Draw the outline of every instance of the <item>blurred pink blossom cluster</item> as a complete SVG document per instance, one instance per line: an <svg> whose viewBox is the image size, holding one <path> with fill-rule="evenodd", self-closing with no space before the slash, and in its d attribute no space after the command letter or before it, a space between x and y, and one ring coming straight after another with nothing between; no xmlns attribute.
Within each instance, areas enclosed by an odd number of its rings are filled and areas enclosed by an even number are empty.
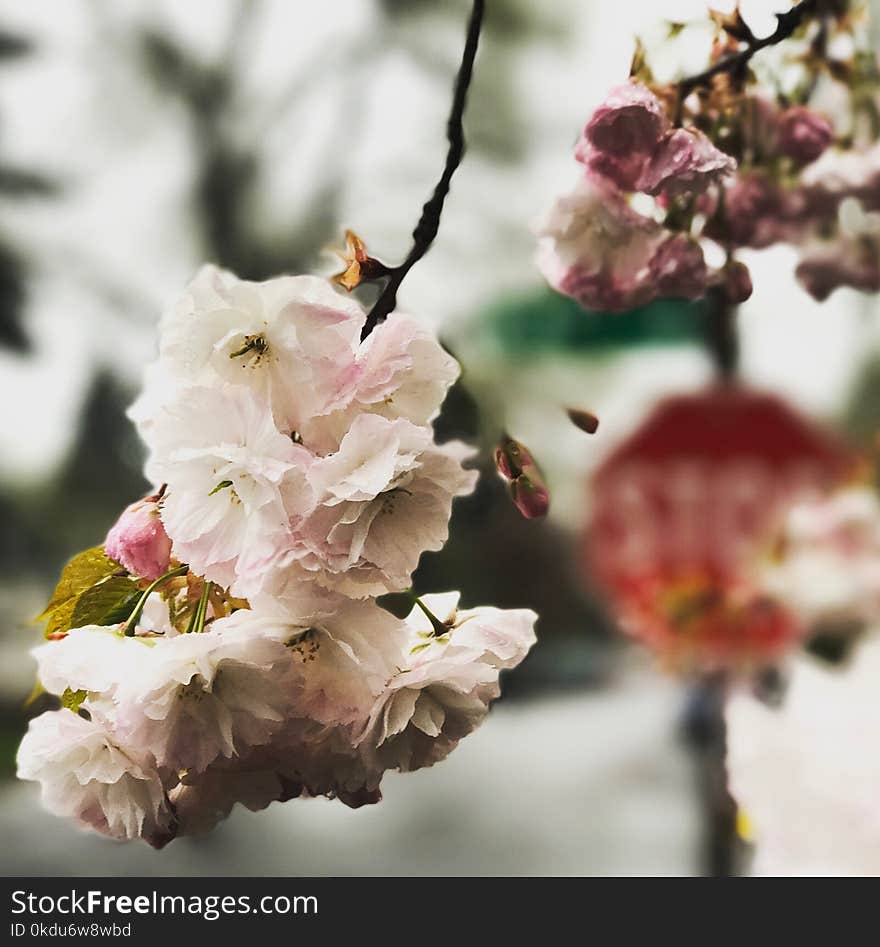
<svg viewBox="0 0 880 947"><path fill-rule="evenodd" d="M584 167L571 191L559 197L539 231L538 265L551 286L594 311L624 311L662 297L699 298L715 286L733 303L745 301L753 290L747 268L733 256L741 248L764 248L781 242L797 245L800 255L795 276L815 299L823 300L840 285L876 293L880 288L880 148L873 134L840 135L828 117L805 104L780 104L759 91L745 90L733 96L726 85L703 96L684 95L676 85L655 87L635 77L610 91L588 121L575 147L575 157ZM707 263L707 244L715 244L716 267Z"/></svg>
<svg viewBox="0 0 880 947"><path fill-rule="evenodd" d="M724 277L707 265L700 242L689 232L667 228L659 212L662 205L707 201L707 193L735 171L736 163L697 129L673 128L663 102L645 85L634 80L613 89L589 120L574 151L585 169L571 192L559 198L539 232L538 265L552 286L592 310L623 311L645 304L662 295L697 299ZM631 198L634 192L654 197L658 214L650 215L634 208Z"/></svg>
<svg viewBox="0 0 880 947"><path fill-rule="evenodd" d="M364 309L316 276L297 276L250 283L213 267L205 267L161 322L160 353L130 414L149 450L145 472L160 490L128 508L106 538L107 573L78 601L93 609L121 582L136 583L122 618L111 609L103 620L57 631L35 651L42 686L64 705L32 720L18 755L19 776L39 781L47 808L116 838L142 837L157 847L178 835L206 832L239 803L253 810L297 796L330 795L353 807L377 801L385 770L413 771L441 760L482 721L499 690L499 673L520 663L535 640L533 612L459 608L457 592L416 599L405 621L378 606L375 596L407 589L421 553L445 545L453 499L472 491L477 475L462 465L474 452L461 442L435 443L431 424L460 369L429 330L407 315L395 314L361 341Z"/></svg>

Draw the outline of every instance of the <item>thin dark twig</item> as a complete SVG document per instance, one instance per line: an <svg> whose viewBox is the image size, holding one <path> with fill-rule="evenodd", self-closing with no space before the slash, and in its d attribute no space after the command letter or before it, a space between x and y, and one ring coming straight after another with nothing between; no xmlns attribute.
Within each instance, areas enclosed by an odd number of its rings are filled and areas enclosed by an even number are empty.
<svg viewBox="0 0 880 947"><path fill-rule="evenodd" d="M405 260L398 266L391 269L388 281L368 315L362 331L363 340L395 309L399 287L409 271L429 250L438 232L441 216L452 178L463 157L465 146L463 119L485 8L485 0L474 0L470 16L461 64L455 81L452 105L447 123L447 137L449 144L444 169L429 200L424 204L421 216L412 234L413 245Z"/></svg>
<svg viewBox="0 0 880 947"><path fill-rule="evenodd" d="M805 21L821 12L824 0L803 0L785 12L776 14L777 26L774 32L763 38L750 38L743 49L723 57L706 70L678 81L678 91L679 107L691 92L697 88L709 86L715 76L723 73L734 74L741 72L756 53L763 49L780 43L789 38Z"/></svg>

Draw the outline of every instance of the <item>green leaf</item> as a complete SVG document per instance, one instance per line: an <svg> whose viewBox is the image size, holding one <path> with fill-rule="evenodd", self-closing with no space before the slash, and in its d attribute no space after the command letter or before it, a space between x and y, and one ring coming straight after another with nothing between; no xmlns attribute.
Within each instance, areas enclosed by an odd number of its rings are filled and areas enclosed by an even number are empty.
<svg viewBox="0 0 880 947"><path fill-rule="evenodd" d="M48 638L57 633L65 632L73 627L72 622L73 612L77 602L78 596L73 596L49 613L45 630L45 636Z"/></svg>
<svg viewBox="0 0 880 947"><path fill-rule="evenodd" d="M73 557L64 568L59 581L47 606L35 621L51 620L53 613L68 605L70 601L95 584L120 569L119 565L107 557L102 546L94 546Z"/></svg>
<svg viewBox="0 0 880 947"><path fill-rule="evenodd" d="M81 593L76 599L70 620L70 627L78 628L87 625L111 625L127 619L133 610L140 594L137 584L131 578L124 576L110 576Z"/></svg>
<svg viewBox="0 0 880 947"><path fill-rule="evenodd" d="M61 698L61 702L62 708L68 709L77 714L81 705L87 696L87 691L83 690L72 691L70 688L66 688Z"/></svg>

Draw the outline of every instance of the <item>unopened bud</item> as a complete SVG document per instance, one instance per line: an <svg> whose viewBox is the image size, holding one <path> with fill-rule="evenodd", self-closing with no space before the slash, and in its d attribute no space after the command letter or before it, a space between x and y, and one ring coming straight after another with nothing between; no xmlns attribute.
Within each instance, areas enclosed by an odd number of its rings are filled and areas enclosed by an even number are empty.
<svg viewBox="0 0 880 947"><path fill-rule="evenodd" d="M736 304L744 302L752 295L753 287L750 272L744 263L734 260L725 266L723 274L723 287L725 295L730 302Z"/></svg>
<svg viewBox="0 0 880 947"><path fill-rule="evenodd" d="M528 519L544 517L549 509L549 492L538 467L528 448L505 434L495 449L495 463L500 475L509 482L510 493L514 503L522 515Z"/></svg>
<svg viewBox="0 0 880 947"><path fill-rule="evenodd" d="M513 502L524 518L529 519L542 518L548 513L550 500L549 492L543 481L535 481L527 475L523 474L511 482L510 491Z"/></svg>
<svg viewBox="0 0 880 947"><path fill-rule="evenodd" d="M104 546L106 555L121 565L132 575L152 581L158 578L167 571L171 554L171 541L166 533L160 517L158 500L154 497L147 497L127 507L107 535Z"/></svg>

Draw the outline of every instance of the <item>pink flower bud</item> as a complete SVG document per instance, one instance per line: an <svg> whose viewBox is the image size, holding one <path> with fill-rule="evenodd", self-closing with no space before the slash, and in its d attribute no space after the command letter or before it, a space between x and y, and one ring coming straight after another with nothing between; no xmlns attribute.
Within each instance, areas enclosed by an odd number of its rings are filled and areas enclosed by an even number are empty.
<svg viewBox="0 0 880 947"><path fill-rule="evenodd" d="M531 519L545 516L549 508L549 492L538 467L531 454L525 446L509 437L504 435L496 448L494 456L496 467L503 479L509 481L510 496L524 518Z"/></svg>
<svg viewBox="0 0 880 947"><path fill-rule="evenodd" d="M171 541L166 533L160 517L158 501L152 497L147 497L128 506L108 533L105 542L105 552L108 557L119 563L131 574L151 581L167 572L171 553Z"/></svg>
<svg viewBox="0 0 880 947"><path fill-rule="evenodd" d="M543 518L549 510L549 492L543 482L535 482L524 474L512 481L510 486L511 496L515 505L523 517L527 519Z"/></svg>
<svg viewBox="0 0 880 947"><path fill-rule="evenodd" d="M777 144L779 151L801 164L807 164L819 158L826 150L833 140L833 129L829 121L824 117L803 106L791 106L780 115L777 130Z"/></svg>
<svg viewBox="0 0 880 947"><path fill-rule="evenodd" d="M731 261L723 270L723 288L726 298L731 302L737 304L744 302L751 296L753 289L750 273L747 266L739 261Z"/></svg>
<svg viewBox="0 0 880 947"><path fill-rule="evenodd" d="M664 297L674 297L696 299L704 295L708 284L709 274L700 245L684 234L676 234L668 237L660 244L649 262L648 274L657 294Z"/></svg>
<svg viewBox="0 0 880 947"><path fill-rule="evenodd" d="M495 449L494 456L496 467L503 478L508 480L512 480L519 476L525 471L537 470L537 466L530 452L524 445L504 434Z"/></svg>

